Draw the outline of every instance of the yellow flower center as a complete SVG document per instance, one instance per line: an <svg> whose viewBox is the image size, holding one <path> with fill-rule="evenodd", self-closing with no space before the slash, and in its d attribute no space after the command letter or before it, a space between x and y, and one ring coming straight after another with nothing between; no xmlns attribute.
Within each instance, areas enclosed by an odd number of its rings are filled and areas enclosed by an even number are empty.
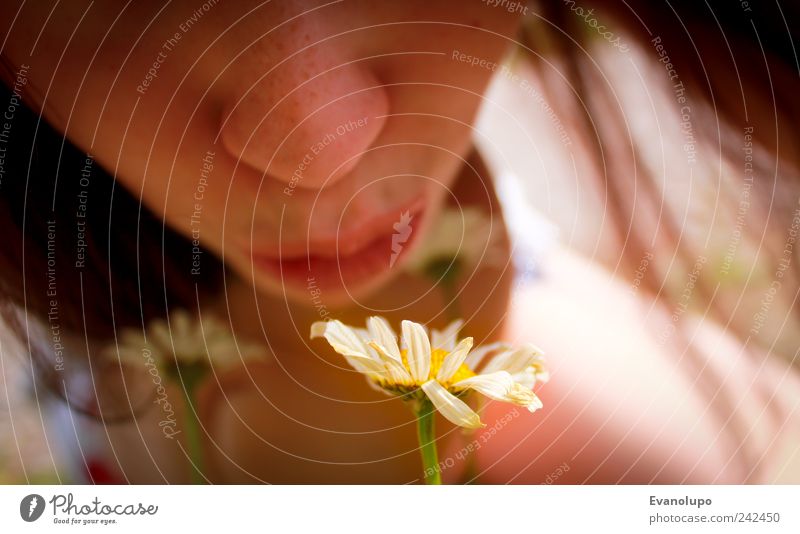
<svg viewBox="0 0 800 534"><path fill-rule="evenodd" d="M435 378L445 359L450 353L444 349L434 348L431 354L431 365L428 380ZM451 378L442 384L445 388L446 387L461 380L477 375L463 362ZM407 358L407 351L405 348L401 353L402 362L406 370L410 370Z"/></svg>

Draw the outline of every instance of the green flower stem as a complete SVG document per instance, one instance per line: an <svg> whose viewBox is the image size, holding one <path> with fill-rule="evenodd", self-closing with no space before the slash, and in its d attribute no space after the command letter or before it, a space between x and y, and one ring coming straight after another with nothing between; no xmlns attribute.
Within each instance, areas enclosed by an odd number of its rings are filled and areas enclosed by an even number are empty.
<svg viewBox="0 0 800 534"><path fill-rule="evenodd" d="M425 480L426 484L433 485L441 485L441 475L438 463L438 457L435 440L435 410L431 401L426 398L420 401L417 413L417 428L423 465Z"/></svg>
<svg viewBox="0 0 800 534"><path fill-rule="evenodd" d="M439 258L429 262L425 269L425 273L435 284L439 284L445 304L445 312L450 322L462 317L461 309L458 297L458 279L462 269L462 260L457 256ZM417 412L417 426L425 476L425 482L429 484L438 485L442 484L435 439L434 425L435 417L435 410L430 400L425 397L420 403Z"/></svg>
<svg viewBox="0 0 800 534"><path fill-rule="evenodd" d="M184 420L186 435L186 444L190 460L191 479L193 484L206 484L206 479L204 475L204 460L202 440L199 418L197 412L197 402L196 395L198 387L205 373L205 369L201 369L196 366L181 367L181 376L183 380L183 391L185 403L185 415Z"/></svg>

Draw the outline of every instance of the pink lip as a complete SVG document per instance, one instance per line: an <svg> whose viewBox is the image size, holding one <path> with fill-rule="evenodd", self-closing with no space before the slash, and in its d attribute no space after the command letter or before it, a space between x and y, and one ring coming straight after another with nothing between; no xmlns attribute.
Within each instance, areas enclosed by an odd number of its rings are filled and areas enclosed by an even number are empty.
<svg viewBox="0 0 800 534"><path fill-rule="evenodd" d="M361 286L388 272L411 248L424 218L424 201L421 199L403 208L385 213L359 225L359 228L341 231L338 235L324 238L309 238L306 243L281 243L280 252L276 254L274 250L253 251L252 258L255 265L281 279L284 284L307 287L312 279L316 286L322 288L353 288ZM399 233L392 227L406 211L412 216L410 223L411 231L404 243L399 243L399 250L393 263L391 259L393 254L393 236Z"/></svg>

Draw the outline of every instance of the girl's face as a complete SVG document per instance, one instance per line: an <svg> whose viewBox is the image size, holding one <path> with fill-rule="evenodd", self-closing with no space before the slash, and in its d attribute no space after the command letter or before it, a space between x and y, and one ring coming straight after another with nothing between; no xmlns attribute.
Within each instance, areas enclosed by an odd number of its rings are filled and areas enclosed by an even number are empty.
<svg viewBox="0 0 800 534"><path fill-rule="evenodd" d="M195 242L198 252L187 276L201 272L206 258L200 248L219 254L232 269L261 288L309 302L309 287L319 288L327 304L358 295L388 279L430 223L471 146L471 125L495 65L512 43L519 16L476 0L333 1L299 0L246 1L184 0L169 2L54 2L55 7L6 0L0 7L0 24L7 35L5 57L16 66L28 65L28 104L90 155L167 224Z"/></svg>

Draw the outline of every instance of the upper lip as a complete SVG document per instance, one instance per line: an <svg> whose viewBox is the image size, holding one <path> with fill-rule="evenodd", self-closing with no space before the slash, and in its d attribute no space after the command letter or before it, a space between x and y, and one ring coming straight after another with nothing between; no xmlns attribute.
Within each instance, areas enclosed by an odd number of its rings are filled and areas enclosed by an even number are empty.
<svg viewBox="0 0 800 534"><path fill-rule="evenodd" d="M383 212L372 217L367 221L355 223L348 228L341 228L337 231L325 236L309 236L304 240L286 242L281 240L278 246L255 250L251 253L257 258L271 260L287 260L311 257L331 258L344 257L356 254L380 238L387 236L395 232L393 225L400 220L401 214L408 212L413 217L412 224L416 222L424 207L424 200L420 198L397 209Z"/></svg>

